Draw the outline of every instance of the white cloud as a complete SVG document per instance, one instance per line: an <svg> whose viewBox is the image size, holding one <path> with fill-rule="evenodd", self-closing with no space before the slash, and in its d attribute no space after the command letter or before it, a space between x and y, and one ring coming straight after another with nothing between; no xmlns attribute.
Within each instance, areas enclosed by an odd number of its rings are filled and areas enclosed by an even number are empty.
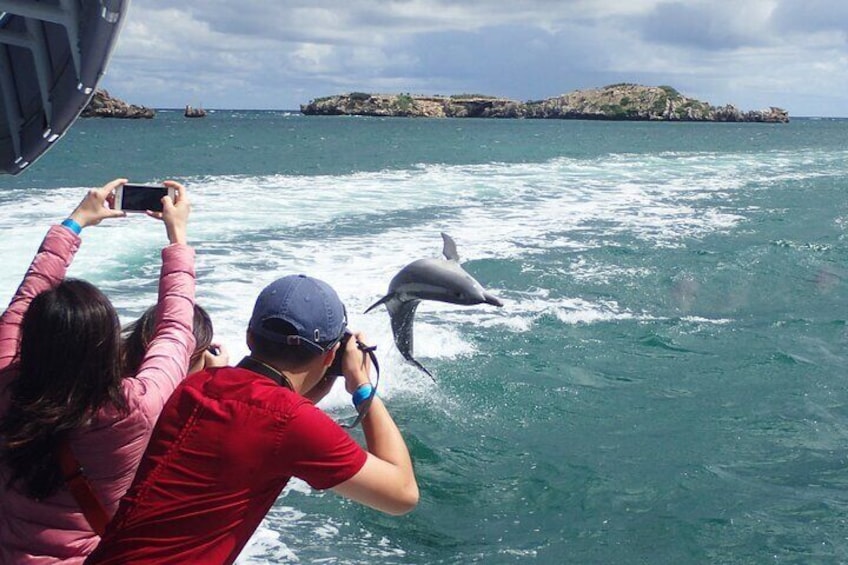
<svg viewBox="0 0 848 565"><path fill-rule="evenodd" d="M848 115L848 102L843 101L848 9L840 0L807 0L802 10L791 0L708 1L606 0L526 0L520 3L497 0L306 0L290 1L260 0L188 0L177 4L164 0L135 0L104 85L131 102L157 106L182 106L187 93L203 93L206 107L295 107L313 97L349 90L401 91L450 93L452 88L522 98L541 98L574 89L623 81L669 84L687 94L715 104L732 102L745 109L771 104L784 106L793 114Z"/></svg>
<svg viewBox="0 0 848 565"><path fill-rule="evenodd" d="M309 43L301 44L292 51L291 58L294 70L306 73L322 74L336 70L336 61L335 48L329 45Z"/></svg>

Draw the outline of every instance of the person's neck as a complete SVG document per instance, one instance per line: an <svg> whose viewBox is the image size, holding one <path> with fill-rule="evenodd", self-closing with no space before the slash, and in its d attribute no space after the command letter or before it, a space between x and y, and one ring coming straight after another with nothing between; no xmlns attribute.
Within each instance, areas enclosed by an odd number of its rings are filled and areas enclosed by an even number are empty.
<svg viewBox="0 0 848 565"><path fill-rule="evenodd" d="M253 362L260 364L280 376L283 386L290 386L297 394L302 394L303 385L305 380L306 373L293 371L284 369L272 361L263 358L251 353L247 358Z"/></svg>

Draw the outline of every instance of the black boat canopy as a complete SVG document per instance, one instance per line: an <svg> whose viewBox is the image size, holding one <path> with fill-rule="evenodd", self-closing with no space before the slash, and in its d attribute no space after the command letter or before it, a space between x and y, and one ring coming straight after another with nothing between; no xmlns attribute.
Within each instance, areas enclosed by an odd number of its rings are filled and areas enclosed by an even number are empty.
<svg viewBox="0 0 848 565"><path fill-rule="evenodd" d="M0 173L18 174L43 154L66 132L89 102L103 74L127 12L131 0L0 0Z"/></svg>

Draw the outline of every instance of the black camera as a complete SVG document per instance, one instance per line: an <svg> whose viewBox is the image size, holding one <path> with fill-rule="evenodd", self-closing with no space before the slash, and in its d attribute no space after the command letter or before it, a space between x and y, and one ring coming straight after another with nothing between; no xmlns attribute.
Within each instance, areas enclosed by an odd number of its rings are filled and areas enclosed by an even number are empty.
<svg viewBox="0 0 848 565"><path fill-rule="evenodd" d="M339 347L336 352L332 363L325 372L325 377L334 377L343 376L342 367L342 363L347 343L353 335L349 330L345 329L344 333L341 338L339 343Z"/></svg>

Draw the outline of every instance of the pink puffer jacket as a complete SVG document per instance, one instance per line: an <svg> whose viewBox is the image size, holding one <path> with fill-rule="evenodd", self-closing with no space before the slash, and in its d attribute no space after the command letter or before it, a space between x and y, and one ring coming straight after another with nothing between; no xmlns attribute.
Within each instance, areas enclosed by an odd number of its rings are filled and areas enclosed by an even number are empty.
<svg viewBox="0 0 848 565"><path fill-rule="evenodd" d="M90 426L71 435L70 447L83 467L99 499L111 516L116 511L119 500L130 486L159 414L171 393L184 378L195 342L192 331L193 309L195 293L194 252L188 245L172 244L163 249L159 291L159 316L155 335L137 376L124 380L124 389L130 409L128 415L119 414L114 408L102 409L93 419ZM8 469L0 467L0 564L82 563L99 542L69 491L64 487L47 499L37 502L8 487ZM7 386L18 375L12 363L16 354L22 317L34 297L62 281L80 242L79 237L66 228L54 225L49 231L9 307L0 318L0 369L10 368L0 372L0 418L7 412L9 402Z"/></svg>

